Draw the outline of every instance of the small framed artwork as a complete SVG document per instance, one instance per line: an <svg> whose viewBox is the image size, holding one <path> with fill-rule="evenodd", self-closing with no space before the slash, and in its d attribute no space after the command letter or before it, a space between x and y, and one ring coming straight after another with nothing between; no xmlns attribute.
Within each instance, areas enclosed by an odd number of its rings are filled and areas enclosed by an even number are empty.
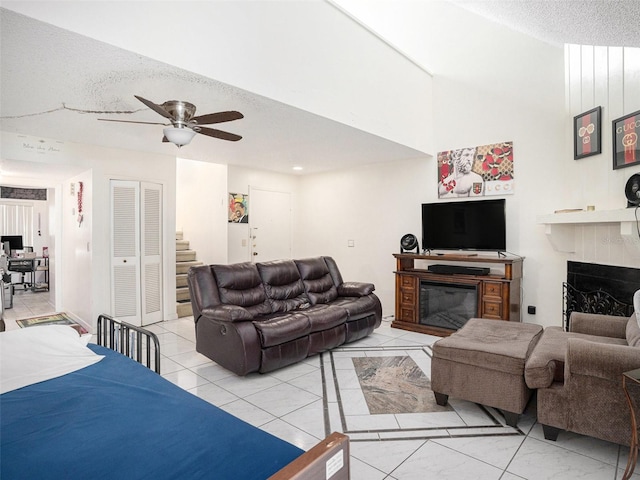
<svg viewBox="0 0 640 480"><path fill-rule="evenodd" d="M601 153L601 105L595 108L574 117L573 123L574 129L574 159L576 160Z"/></svg>
<svg viewBox="0 0 640 480"><path fill-rule="evenodd" d="M248 223L249 216L248 215L248 194L233 193L229 193L229 200L228 223Z"/></svg>
<svg viewBox="0 0 640 480"><path fill-rule="evenodd" d="M612 122L613 154L613 169L628 167L640 163L640 145L638 141L638 137L640 133L640 110L617 119Z"/></svg>

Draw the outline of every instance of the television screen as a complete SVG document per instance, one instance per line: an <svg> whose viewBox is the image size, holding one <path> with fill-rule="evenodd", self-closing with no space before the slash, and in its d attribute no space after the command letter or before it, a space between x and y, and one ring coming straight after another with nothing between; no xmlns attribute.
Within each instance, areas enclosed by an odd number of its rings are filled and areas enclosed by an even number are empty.
<svg viewBox="0 0 640 480"><path fill-rule="evenodd" d="M21 235L2 235L0 238L0 243L4 244L5 242L9 242L9 246L10 250L23 250L23 239Z"/></svg>
<svg viewBox="0 0 640 480"><path fill-rule="evenodd" d="M422 245L424 250L435 250L439 249L454 250L479 250L502 251L506 250L506 234L505 199L492 199L490 200L450 202L422 204Z"/></svg>

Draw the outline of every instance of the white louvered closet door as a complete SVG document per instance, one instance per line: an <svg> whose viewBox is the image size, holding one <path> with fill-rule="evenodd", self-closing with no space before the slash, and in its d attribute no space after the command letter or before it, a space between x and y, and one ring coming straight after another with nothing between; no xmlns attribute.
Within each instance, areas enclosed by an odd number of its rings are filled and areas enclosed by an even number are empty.
<svg viewBox="0 0 640 480"><path fill-rule="evenodd" d="M117 319L138 326L145 325L162 320L162 247L161 243L162 233L162 186L134 181L111 180L112 265L111 270L112 312Z"/></svg>
<svg viewBox="0 0 640 480"><path fill-rule="evenodd" d="M141 203L141 278L142 296L141 300L142 310L142 326L162 321L162 200L162 185L141 182L141 190L142 194Z"/></svg>

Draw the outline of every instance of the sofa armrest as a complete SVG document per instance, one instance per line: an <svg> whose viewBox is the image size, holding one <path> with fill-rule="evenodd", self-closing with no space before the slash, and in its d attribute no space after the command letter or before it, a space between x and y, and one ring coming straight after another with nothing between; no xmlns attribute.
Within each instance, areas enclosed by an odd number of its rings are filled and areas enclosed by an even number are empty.
<svg viewBox="0 0 640 480"><path fill-rule="evenodd" d="M248 310L243 307L234 305L217 305L219 306L204 308L202 311L202 315L215 320L229 322L238 322L252 320L253 316Z"/></svg>
<svg viewBox="0 0 640 480"><path fill-rule="evenodd" d="M349 297L360 297L365 296L371 294L375 290L375 286L371 283L357 282L344 282L337 287L338 296Z"/></svg>
<svg viewBox="0 0 640 480"><path fill-rule="evenodd" d="M570 331L573 332L599 336L603 336L617 338L626 338L626 326L628 321L628 317L606 315L577 312L572 312L570 319Z"/></svg>
<svg viewBox="0 0 640 480"><path fill-rule="evenodd" d="M622 345L598 343L583 339L573 338L568 341L565 369L565 385L572 375L590 376L612 381L619 383L623 372L640 368L640 348Z"/></svg>

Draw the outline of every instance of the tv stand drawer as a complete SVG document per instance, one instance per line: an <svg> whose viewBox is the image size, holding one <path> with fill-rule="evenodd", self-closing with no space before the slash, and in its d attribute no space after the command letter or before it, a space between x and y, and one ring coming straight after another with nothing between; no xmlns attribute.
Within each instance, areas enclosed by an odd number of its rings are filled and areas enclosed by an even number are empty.
<svg viewBox="0 0 640 480"><path fill-rule="evenodd" d="M502 319L502 302L483 300L482 318L490 318L500 320Z"/></svg>
<svg viewBox="0 0 640 480"><path fill-rule="evenodd" d="M502 283L498 282L492 282L484 281L483 284L483 295L488 296L501 297Z"/></svg>

